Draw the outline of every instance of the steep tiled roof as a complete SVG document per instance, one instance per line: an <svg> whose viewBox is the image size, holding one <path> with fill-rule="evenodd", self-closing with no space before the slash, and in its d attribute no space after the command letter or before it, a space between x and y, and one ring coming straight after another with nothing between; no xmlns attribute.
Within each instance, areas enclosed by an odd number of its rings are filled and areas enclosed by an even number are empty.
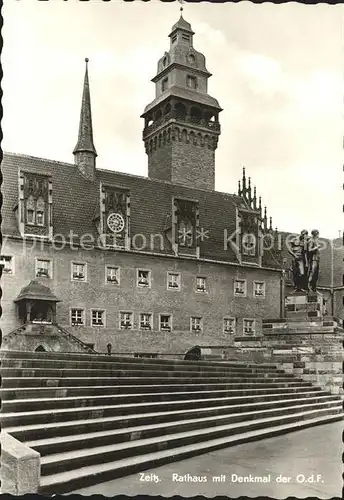
<svg viewBox="0 0 344 500"><path fill-rule="evenodd" d="M98 235L94 220L99 211L99 182L130 189L131 219L131 235L138 234L145 235L148 245L152 234L163 234L167 217L172 214L172 197L178 197L199 200L200 228L210 232L201 244L201 257L236 262L235 252L230 248L224 250L224 230L227 229L229 235L236 227L236 204L242 204L242 199L235 195L214 191L195 189L162 181L152 180L148 178L106 170L97 169L95 182L81 177L76 165L18 154L5 153L2 166L3 180L2 190L4 198L2 212L3 217L2 230L4 234L19 235L17 220L13 208L18 201L18 169L40 172L51 174L53 189L53 224L54 232L68 236L71 230L75 234L92 234L96 239ZM167 247L164 252L171 253Z"/></svg>

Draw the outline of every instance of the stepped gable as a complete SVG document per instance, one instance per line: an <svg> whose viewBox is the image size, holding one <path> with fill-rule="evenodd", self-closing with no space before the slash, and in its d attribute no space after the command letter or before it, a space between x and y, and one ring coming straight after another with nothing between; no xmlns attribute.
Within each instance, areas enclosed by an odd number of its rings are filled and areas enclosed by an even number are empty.
<svg viewBox="0 0 344 500"><path fill-rule="evenodd" d="M61 234L67 237L72 230L75 235L92 234L95 238L99 237L94 219L99 211L99 182L130 189L131 218L130 219L131 235L142 234L146 236L148 243L152 234L163 233L166 220L171 214L173 197L177 197L199 200L200 226L209 231L210 237L202 242L201 257L236 262L236 256L230 248L224 251L224 228L230 233L236 229L236 204L242 203L242 199L236 195L209 190L195 189L162 181L106 170L97 169L95 182L82 177L76 165L35 157L5 152L2 166L3 182L2 233L8 235L20 236L18 225L14 209L18 202L18 169L43 173L49 172L52 178L53 194L53 222L54 234ZM169 249L165 248L164 252L172 253ZM157 246L155 251L160 251Z"/></svg>

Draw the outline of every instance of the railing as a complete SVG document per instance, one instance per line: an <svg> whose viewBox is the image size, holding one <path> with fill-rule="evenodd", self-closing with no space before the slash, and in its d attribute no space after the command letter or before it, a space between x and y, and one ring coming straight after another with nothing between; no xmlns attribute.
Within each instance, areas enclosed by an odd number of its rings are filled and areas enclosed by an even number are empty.
<svg viewBox="0 0 344 500"><path fill-rule="evenodd" d="M96 351L90 347L85 343L75 336L70 332L59 325L55 324L56 327L59 333L61 333L71 341L79 345L82 349L91 354L98 354L100 353Z"/></svg>
<svg viewBox="0 0 344 500"><path fill-rule="evenodd" d="M176 119L176 120L185 122L186 123L192 123L197 124L208 129L216 131L220 131L220 122L211 121L181 113L176 111L171 111L160 118L156 120L150 125L146 126L144 130L144 134L146 134L156 129L156 128L172 119Z"/></svg>

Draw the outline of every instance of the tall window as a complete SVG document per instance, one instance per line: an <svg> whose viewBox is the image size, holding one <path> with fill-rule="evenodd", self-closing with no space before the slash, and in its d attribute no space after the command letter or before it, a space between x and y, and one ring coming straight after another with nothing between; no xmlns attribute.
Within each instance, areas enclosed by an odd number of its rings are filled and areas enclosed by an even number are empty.
<svg viewBox="0 0 344 500"><path fill-rule="evenodd" d="M235 333L235 322L236 324L235 318L227 317L223 319L223 329L224 333L228 334L232 334Z"/></svg>
<svg viewBox="0 0 344 500"><path fill-rule="evenodd" d="M202 330L202 318L200 317L191 317L190 324L190 328L191 332L201 332Z"/></svg>
<svg viewBox="0 0 344 500"><path fill-rule="evenodd" d="M39 198L37 201L36 206L36 224L42 226L44 226L45 222L44 212L45 208L45 203L43 198Z"/></svg>
<svg viewBox="0 0 344 500"><path fill-rule="evenodd" d="M36 277L42 277L51 278L52 276L52 264L51 260L41 259L37 259L36 262Z"/></svg>
<svg viewBox="0 0 344 500"><path fill-rule="evenodd" d="M243 319L243 331L244 335L254 335L255 333L255 320L251 319Z"/></svg>
<svg viewBox="0 0 344 500"><path fill-rule="evenodd" d="M71 311L71 326L81 326L85 325L85 318L84 309L80 308L72 308Z"/></svg>
<svg viewBox="0 0 344 500"><path fill-rule="evenodd" d="M45 225L45 202L43 198L39 197L36 201L31 194L26 201L26 220L27 224L43 226Z"/></svg>
<svg viewBox="0 0 344 500"><path fill-rule="evenodd" d="M152 314L150 313L140 313L140 329L147 330L151 330L153 326L152 318Z"/></svg>
<svg viewBox="0 0 344 500"><path fill-rule="evenodd" d="M184 247L194 247L196 244L196 229L197 213L198 209L197 202L190 200L177 199L174 201L176 209L176 217L177 221L176 230L177 242L179 246Z"/></svg>
<svg viewBox="0 0 344 500"><path fill-rule="evenodd" d="M86 281L86 264L82 263L72 262L72 280L75 281Z"/></svg>
<svg viewBox="0 0 344 500"><path fill-rule="evenodd" d="M167 77L163 79L161 85L161 89L163 93L167 88L168 86L168 79Z"/></svg>
<svg viewBox="0 0 344 500"><path fill-rule="evenodd" d="M161 316L160 314L160 330L163 331L171 331L172 329L172 319L171 315L166 314L162 314Z"/></svg>
<svg viewBox="0 0 344 500"><path fill-rule="evenodd" d="M167 288L169 289L176 290L180 290L181 282L180 273L178 273L168 272L167 279Z"/></svg>
<svg viewBox="0 0 344 500"><path fill-rule="evenodd" d="M246 280L245 280L238 279L234 280L234 295L237 296L246 296Z"/></svg>
<svg viewBox="0 0 344 500"><path fill-rule="evenodd" d="M33 197L34 196L29 196L26 203L26 215L27 223L30 224L35 224L35 201Z"/></svg>
<svg viewBox="0 0 344 500"><path fill-rule="evenodd" d="M13 274L14 271L13 260L12 256L6 256L2 255L0 258L0 267L2 267L2 273L7 274Z"/></svg>
<svg viewBox="0 0 344 500"><path fill-rule="evenodd" d="M91 326L95 327L100 326L105 326L105 311L103 310L92 310L91 313Z"/></svg>
<svg viewBox="0 0 344 500"><path fill-rule="evenodd" d="M197 85L197 80L195 76L188 75L187 78L187 87L191 88L192 89L196 89Z"/></svg>
<svg viewBox="0 0 344 500"><path fill-rule="evenodd" d="M265 296L265 282L255 281L254 280L253 287L253 291L254 297L259 297L264 298Z"/></svg>
<svg viewBox="0 0 344 500"><path fill-rule="evenodd" d="M254 234L250 233L244 233L242 237L242 251L243 255L251 256L255 256L256 254L256 238Z"/></svg>
<svg viewBox="0 0 344 500"><path fill-rule="evenodd" d="M118 267L108 266L106 266L106 281L108 284L112 284L117 285L120 283L120 272Z"/></svg>
<svg viewBox="0 0 344 500"><path fill-rule="evenodd" d="M145 288L150 287L151 279L151 273L149 270L145 270L139 269L137 272L137 287L141 288Z"/></svg>
<svg viewBox="0 0 344 500"><path fill-rule="evenodd" d="M133 314L130 312L120 312L120 328L123 329L132 329L133 327Z"/></svg>
<svg viewBox="0 0 344 500"><path fill-rule="evenodd" d="M197 277L196 280L196 291L199 292L205 293L207 291L206 286L206 278L204 277Z"/></svg>

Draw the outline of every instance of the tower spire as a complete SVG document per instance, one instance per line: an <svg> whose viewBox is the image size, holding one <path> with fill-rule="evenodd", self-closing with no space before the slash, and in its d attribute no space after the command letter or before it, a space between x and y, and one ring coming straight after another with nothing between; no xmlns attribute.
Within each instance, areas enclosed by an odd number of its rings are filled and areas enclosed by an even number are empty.
<svg viewBox="0 0 344 500"><path fill-rule="evenodd" d="M73 152L76 164L83 175L88 178L93 180L95 173L96 160L97 154L93 140L93 135L90 94L88 74L88 64L89 60L87 57L85 60L86 66L84 80L82 99L80 118L79 127L78 140Z"/></svg>

